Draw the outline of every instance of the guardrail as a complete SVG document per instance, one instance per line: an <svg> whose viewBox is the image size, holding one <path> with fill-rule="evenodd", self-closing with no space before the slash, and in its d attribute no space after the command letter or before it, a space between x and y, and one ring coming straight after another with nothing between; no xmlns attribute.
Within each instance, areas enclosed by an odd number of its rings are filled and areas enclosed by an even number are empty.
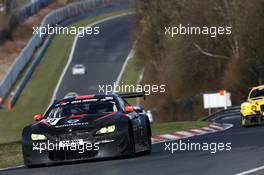
<svg viewBox="0 0 264 175"><path fill-rule="evenodd" d="M38 42L38 38L32 37L30 41L20 54L16 59L14 63L9 69L6 75L3 79L0 84L0 104L2 104L13 83L14 83L19 73L20 73L24 66L32 55L33 53L33 49L30 49L34 44ZM13 28L17 25L22 22L27 18L33 15L39 11L40 9L45 7L55 1L53 0L36 0L33 2L29 2L23 6L15 10L12 14L10 18L9 27ZM22 66L17 66L17 65L21 65ZM24 59L21 58L23 57Z"/></svg>
<svg viewBox="0 0 264 175"><path fill-rule="evenodd" d="M8 73L0 86L0 98L5 96L10 90L13 84L16 80L18 76L21 71L31 58L35 51L42 43L45 38L46 40L42 47L37 54L34 59L32 63L28 69L20 82L16 88L13 96L8 104L8 108L11 109L15 104L23 89L33 72L36 66L37 66L41 59L53 36L49 36L48 35L46 39L45 36L41 37L39 35L35 34L30 41L26 47L22 51L20 55L15 62L11 67ZM67 6L54 11L47 15L43 20L40 26L45 27L49 25L52 26L60 23L67 19L86 13L87 13L87 10L91 10L96 8L110 6L121 1L119 0L86 0L84 1L76 2L71 4Z"/></svg>
<svg viewBox="0 0 264 175"><path fill-rule="evenodd" d="M225 117L230 116L236 115L240 113L240 106L233 106L235 107L231 107L225 110L222 110L212 114L201 119L201 121L210 121L218 119L223 116Z"/></svg>

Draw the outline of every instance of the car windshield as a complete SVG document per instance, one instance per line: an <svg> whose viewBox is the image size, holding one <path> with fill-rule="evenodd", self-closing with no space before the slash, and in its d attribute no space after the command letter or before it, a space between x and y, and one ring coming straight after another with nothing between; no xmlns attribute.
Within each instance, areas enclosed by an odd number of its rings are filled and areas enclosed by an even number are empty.
<svg viewBox="0 0 264 175"><path fill-rule="evenodd" d="M264 88L260 88L262 89L253 89L250 94L250 98L255 98L264 97Z"/></svg>
<svg viewBox="0 0 264 175"><path fill-rule="evenodd" d="M116 102L112 100L108 101L101 101L97 100L99 101L92 101L84 102L74 101L65 103L61 103L61 102L57 104L52 108L48 110L49 111L45 114L45 118L59 118L68 117L76 115L85 114L97 114L111 112L115 112L118 110L116 104Z"/></svg>

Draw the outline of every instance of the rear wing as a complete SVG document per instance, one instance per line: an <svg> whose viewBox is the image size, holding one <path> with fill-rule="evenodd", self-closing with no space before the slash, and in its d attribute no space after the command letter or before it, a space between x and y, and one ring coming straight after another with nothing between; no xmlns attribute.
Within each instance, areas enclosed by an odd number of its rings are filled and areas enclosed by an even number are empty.
<svg viewBox="0 0 264 175"><path fill-rule="evenodd" d="M144 92L137 92L135 93L126 93L118 94L121 98L125 99L132 98L136 98L143 97L145 101L146 95L146 93Z"/></svg>

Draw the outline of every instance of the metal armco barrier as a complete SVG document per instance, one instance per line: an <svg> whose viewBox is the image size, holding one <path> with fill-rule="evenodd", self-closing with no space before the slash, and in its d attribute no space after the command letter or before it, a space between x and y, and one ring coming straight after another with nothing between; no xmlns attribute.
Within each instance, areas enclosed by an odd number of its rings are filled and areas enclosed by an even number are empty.
<svg viewBox="0 0 264 175"><path fill-rule="evenodd" d="M229 109L219 111L208 116L201 119L201 121L210 121L215 120L224 116L227 117L227 116L231 116L236 115L240 113L240 106L235 106L228 108Z"/></svg>
<svg viewBox="0 0 264 175"><path fill-rule="evenodd" d="M8 103L8 104L7 108L10 109L14 106L20 95L26 84L30 78L34 71L37 66L41 60L45 52L48 47L49 43L50 43L52 38L50 37L48 37L45 41L43 45L38 52L35 57L31 64L27 69L23 77L17 86L16 86L14 94L11 99Z"/></svg>
<svg viewBox="0 0 264 175"><path fill-rule="evenodd" d="M41 42L40 38L34 36L31 39L28 43L26 47L22 50L20 54L16 59L12 66L9 69L7 73L3 79L0 83L0 104L2 104L9 91L13 84L15 82L18 75L24 67L31 57L33 53L36 46L38 46ZM21 23L27 19L29 17L37 13L40 9L45 7L55 1L53 0L36 0L33 2L29 2L20 8L16 9L14 13L11 15L11 19L13 19L11 26Z"/></svg>
<svg viewBox="0 0 264 175"><path fill-rule="evenodd" d="M67 6L56 10L47 15L43 20L40 26L47 27L48 25L53 26L51 25L59 24L65 20L69 19L69 18L84 14L89 10L95 9L95 8L111 6L116 3L120 2L120 0L83 0L85 1L76 2L71 4ZM4 80L2 82L0 86L0 98L6 96L15 81L16 81L17 77L21 71L28 62L32 56L36 48L40 46L45 38L35 34L29 42L28 44L23 50L20 55L10 69ZM8 104L8 108L10 109L14 106L22 91L32 74L34 70L40 61L48 46L53 36L47 36L45 41L41 48L36 55L32 63L28 68L24 76L20 82L15 89L14 94Z"/></svg>

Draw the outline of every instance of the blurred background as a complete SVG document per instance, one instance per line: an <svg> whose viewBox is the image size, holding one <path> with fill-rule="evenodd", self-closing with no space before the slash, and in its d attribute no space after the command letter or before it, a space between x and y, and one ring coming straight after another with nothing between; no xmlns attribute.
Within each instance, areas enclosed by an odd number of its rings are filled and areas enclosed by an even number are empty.
<svg viewBox="0 0 264 175"><path fill-rule="evenodd" d="M202 1L190 0L186 1L182 0L168 0L164 1L154 0L139 1L135 4L138 17L138 24L136 29L137 47L137 55L140 65L145 65L144 83L157 84L166 84L166 93L150 96L144 105L160 115L155 115L158 121L189 120L197 119L207 113L203 108L202 93L209 92L216 92L220 89L224 89L231 92L233 105L238 105L243 100L240 98L248 93L248 87L263 84L264 58L264 51L263 47L264 43L264 24L262 20L264 16L264 0L247 0L243 1L237 0L222 0L218 1L210 0ZM179 35L172 38L164 34L165 30L164 28L168 26L180 26L178 24L194 26L232 26L232 35L221 35L214 38L202 35Z"/></svg>

